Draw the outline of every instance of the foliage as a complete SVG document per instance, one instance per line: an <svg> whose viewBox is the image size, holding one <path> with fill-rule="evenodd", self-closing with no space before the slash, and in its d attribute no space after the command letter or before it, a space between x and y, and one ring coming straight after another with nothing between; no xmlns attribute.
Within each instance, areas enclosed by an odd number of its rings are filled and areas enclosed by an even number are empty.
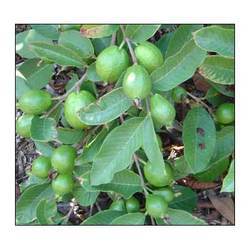
<svg viewBox="0 0 250 250"><path fill-rule="evenodd" d="M16 224L21 225L33 224L46 225L77 224L86 225L206 225L205 221L192 215L198 204L199 194L194 184L198 183L201 190L206 190L206 183L221 184L221 193L234 192L234 109L231 110L230 121L222 123L218 116L218 108L225 103L232 105L234 101L234 28L216 25L188 24L184 25L110 24L84 24L54 25L30 25L31 28L16 35L16 53L23 59L16 65L16 96L18 109L31 117L26 123L18 124L17 133L33 141L37 152L53 163L41 174L36 171L27 171L28 179L20 184L21 194L16 201ZM118 202L126 205L123 210L117 211L109 205ZM150 166L154 173L154 181L152 182L146 169L146 179L144 165ZM170 181L158 186L161 177L171 174ZM72 220L72 215L77 213L81 211L76 222ZM201 90L198 85L205 84L209 90ZM128 203L136 202L135 209L130 209ZM61 206L68 205L68 210L62 213ZM64 102L71 99L70 110ZM203 83L196 81L197 74ZM189 186L185 180L193 180ZM72 125L72 116L76 122ZM160 139L162 145L157 144Z"/></svg>

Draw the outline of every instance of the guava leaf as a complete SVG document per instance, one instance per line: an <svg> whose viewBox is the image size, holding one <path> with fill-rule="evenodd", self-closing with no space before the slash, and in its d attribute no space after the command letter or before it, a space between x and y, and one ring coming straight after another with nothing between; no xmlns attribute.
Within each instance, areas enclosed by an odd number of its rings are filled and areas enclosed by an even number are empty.
<svg viewBox="0 0 250 250"><path fill-rule="evenodd" d="M18 99L24 94L28 91L31 90L31 89L27 82L25 77L18 71L16 71L16 98Z"/></svg>
<svg viewBox="0 0 250 250"><path fill-rule="evenodd" d="M234 85L224 85L216 83L213 82L208 80L207 82L219 92L224 95L229 97L233 97L235 96Z"/></svg>
<svg viewBox="0 0 250 250"><path fill-rule="evenodd" d="M57 40L59 36L59 30L58 32L59 25L55 25L41 24L32 24L31 26L33 30L34 30L40 34L45 37L53 40Z"/></svg>
<svg viewBox="0 0 250 250"><path fill-rule="evenodd" d="M145 24L141 25L137 25L131 24L133 25L126 25L126 27L125 32L127 37L134 42L139 43L145 41L154 35L156 31L160 28L160 25L151 25Z"/></svg>
<svg viewBox="0 0 250 250"><path fill-rule="evenodd" d="M83 221L82 225L110 225L115 218L119 217L125 213L120 211L107 210L103 210L105 211L101 211Z"/></svg>
<svg viewBox="0 0 250 250"><path fill-rule="evenodd" d="M133 102L123 93L122 88L118 88L101 97L98 101L94 103L89 105L85 108L81 109L79 112L81 121L88 125L98 125L107 123L117 118L118 117L127 110L129 109Z"/></svg>
<svg viewBox="0 0 250 250"><path fill-rule="evenodd" d="M197 45L206 51L215 52L221 55L221 56L230 57L234 57L234 30L232 29L225 29L219 26L209 26L204 28L203 28L193 33L194 39Z"/></svg>
<svg viewBox="0 0 250 250"><path fill-rule="evenodd" d="M106 37L111 35L119 29L119 25L82 25L80 31L85 37L90 38L99 38Z"/></svg>
<svg viewBox="0 0 250 250"><path fill-rule="evenodd" d="M31 130L31 138L35 141L46 142L54 140L57 137L56 122L53 118L41 118L36 116L32 119Z"/></svg>
<svg viewBox="0 0 250 250"><path fill-rule="evenodd" d="M184 121L183 126L184 155L185 159L194 173L198 173L203 171L206 169L209 162L213 154L215 148L216 138L216 133L215 126L214 122L212 118L204 108L200 107L195 107L189 111Z"/></svg>
<svg viewBox="0 0 250 250"><path fill-rule="evenodd" d="M39 224L42 225L47 225L54 224L54 222L52 218L53 217L56 215L57 211L57 206L55 200L46 200L44 199L39 202L39 203L36 210L36 216Z"/></svg>
<svg viewBox="0 0 250 250"><path fill-rule="evenodd" d="M174 187L174 191L176 195L176 196L173 201L169 203L169 207L176 209L179 209L184 210L188 212L191 212L196 208L197 204L197 200L198 200L196 192L195 192L190 188L182 186L176 185Z"/></svg>
<svg viewBox="0 0 250 250"><path fill-rule="evenodd" d="M83 130L79 129L74 129L59 127L60 128L57 128L58 137L57 135L58 140L64 144L73 144L77 143L83 139L84 135L85 135Z"/></svg>
<svg viewBox="0 0 250 250"><path fill-rule="evenodd" d="M51 42L51 39L49 39L45 37L36 31L32 29L31 30L27 30L16 35L16 53L25 58L34 58L38 56L30 49L30 43L35 42Z"/></svg>
<svg viewBox="0 0 250 250"><path fill-rule="evenodd" d="M234 83L234 76L235 78L234 71L234 59L228 58L227 58L220 56L215 55L213 56L208 56L205 60L200 66L199 68L199 72L201 75L207 79L211 80L213 82L220 84L229 85L233 85Z"/></svg>
<svg viewBox="0 0 250 250"><path fill-rule="evenodd" d="M113 179L114 174L128 167L131 162L134 152L139 149L142 144L143 140L142 132L144 127L144 118L139 117L137 118L132 118L126 121L121 125L112 130L105 139L98 153L94 158L93 165L90 176L92 185L98 185L108 183Z"/></svg>
<svg viewBox="0 0 250 250"><path fill-rule="evenodd" d="M235 162L233 159L230 165L229 170L225 178L224 177L222 188L220 192L234 192L234 186L235 170Z"/></svg>
<svg viewBox="0 0 250 250"><path fill-rule="evenodd" d="M76 53L81 57L85 59L93 56L94 54L94 49L90 39L87 38L81 35L79 31L74 30L70 30L61 33L59 38L58 43L59 44L74 51Z"/></svg>
<svg viewBox="0 0 250 250"><path fill-rule="evenodd" d="M47 64L39 59L35 58L25 61L19 68L19 70L25 77L29 86L34 89L40 89L44 87L48 84L50 79L51 79L53 71L53 65L51 64Z"/></svg>
<svg viewBox="0 0 250 250"><path fill-rule="evenodd" d="M18 200L16 204L16 220L17 224L26 224L36 219L36 210L41 200L46 199L50 199L54 197L54 192L53 192L50 184L48 183L43 183L45 184L41 184L33 185L27 188L22 194Z"/></svg>
<svg viewBox="0 0 250 250"><path fill-rule="evenodd" d="M168 210L168 214L170 223L168 224L175 225L206 225L207 223L201 219L198 218L187 212L182 210L169 208Z"/></svg>
<svg viewBox="0 0 250 250"><path fill-rule="evenodd" d="M80 178L82 179L82 183L80 187L76 187L73 191L74 196L79 203L83 206L89 206L95 203L97 198L99 194L100 193L98 189L91 187L90 183L90 179L89 176L90 172L89 170L82 174L81 174ZM86 169L87 171L87 168Z"/></svg>
<svg viewBox="0 0 250 250"><path fill-rule="evenodd" d="M110 183L97 186L95 186L98 190L107 192L108 191L113 191L120 194L126 199L130 198L133 194L137 192L141 192L142 190L140 177L132 171L128 170L124 170L120 172L119 172L114 175L114 177Z"/></svg>
<svg viewBox="0 0 250 250"><path fill-rule="evenodd" d="M53 62L63 66L73 66L82 68L86 63L82 60L82 58L73 51L60 45L49 44L44 42L34 42L30 44L30 47L35 54L40 58L45 61Z"/></svg>
<svg viewBox="0 0 250 250"><path fill-rule="evenodd" d="M145 214L137 212L135 213L129 213L116 218L112 221L111 225L144 225L145 219Z"/></svg>
<svg viewBox="0 0 250 250"><path fill-rule="evenodd" d="M96 70L96 65L97 64L93 63L90 65L89 66L87 70L87 79L91 81L96 82L101 81L100 77L97 75Z"/></svg>
<svg viewBox="0 0 250 250"><path fill-rule="evenodd" d="M181 156L178 158L176 158L173 164L173 167L174 179L177 180L187 176L192 173L192 169L190 167L187 163L184 157L185 156Z"/></svg>
<svg viewBox="0 0 250 250"><path fill-rule="evenodd" d="M174 33L175 32L170 32L165 34L157 41L156 41L155 45L159 48L162 54L165 55L169 45L171 39Z"/></svg>
<svg viewBox="0 0 250 250"><path fill-rule="evenodd" d="M36 141L35 140L36 151L37 151L43 155L49 157L51 156L53 151L54 151L54 148L50 145L47 143Z"/></svg>
<svg viewBox="0 0 250 250"><path fill-rule="evenodd" d="M153 84L153 89L157 91L167 91L172 89L191 77L192 77L198 67L201 65L205 58L206 52L195 45L194 41L190 39L190 41L186 43L184 47L181 48L178 53L172 56L167 58L162 66L158 68L151 73L151 76Z"/></svg>
<svg viewBox="0 0 250 250"><path fill-rule="evenodd" d="M160 150L156 135L154 128L153 122L150 114L145 117L144 123L143 134L143 144L142 146L148 159L158 170L159 175L164 174L165 169L165 165L162 154L161 150Z"/></svg>
<svg viewBox="0 0 250 250"><path fill-rule="evenodd" d="M95 156L98 152L103 142L109 131L108 129L104 128L103 128L99 134L87 145L85 147L82 153L76 160L76 165L81 165L90 162L92 162Z"/></svg>
<svg viewBox="0 0 250 250"><path fill-rule="evenodd" d="M202 28L203 26L204 25L196 24L182 24L177 28L170 39L168 47L166 51L166 55L165 57L167 58L174 55L178 52L193 38L192 33Z"/></svg>

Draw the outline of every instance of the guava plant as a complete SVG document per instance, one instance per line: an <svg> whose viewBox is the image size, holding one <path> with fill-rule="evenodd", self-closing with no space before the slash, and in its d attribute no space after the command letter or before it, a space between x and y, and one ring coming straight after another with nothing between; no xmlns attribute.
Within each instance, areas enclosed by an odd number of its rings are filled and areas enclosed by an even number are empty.
<svg viewBox="0 0 250 250"><path fill-rule="evenodd" d="M16 52L18 56L16 83L16 108L20 111L16 123L16 134L34 142L38 155L33 161L32 166L27 166L25 181L19 181L20 194L16 203L16 223L21 225L26 224L59 225L63 224L100 225L202 225L207 224L205 216L194 216L198 200L198 194L214 187L217 193L234 193L234 28L230 25L107 25L75 25L29 25L28 29L16 35ZM77 222L72 220L72 216L78 218Z"/></svg>

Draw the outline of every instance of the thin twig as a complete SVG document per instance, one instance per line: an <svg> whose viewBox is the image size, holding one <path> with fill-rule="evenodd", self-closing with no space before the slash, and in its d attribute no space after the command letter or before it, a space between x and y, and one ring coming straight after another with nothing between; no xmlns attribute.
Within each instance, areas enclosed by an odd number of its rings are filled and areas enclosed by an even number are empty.
<svg viewBox="0 0 250 250"><path fill-rule="evenodd" d="M143 177L140 167L140 166L137 155L135 153L133 156L135 164L137 168L141 181L141 185L142 185L145 196L148 195L148 191L147 191L145 183Z"/></svg>
<svg viewBox="0 0 250 250"><path fill-rule="evenodd" d="M195 96L188 92L187 93L188 97L189 96L194 100L199 103L207 109L210 114L213 114L212 110L206 103L201 100L202 99Z"/></svg>
<svg viewBox="0 0 250 250"><path fill-rule="evenodd" d="M115 31L112 35L111 41L111 45L115 45L116 41L116 33Z"/></svg>
<svg viewBox="0 0 250 250"><path fill-rule="evenodd" d="M126 35L123 25L120 25L120 27L124 37L124 39L126 42L128 46L132 59L133 63L136 64L137 64L137 59L136 57L133 49L129 39Z"/></svg>
<svg viewBox="0 0 250 250"><path fill-rule="evenodd" d="M154 225L155 227L156 224L153 217L151 215L150 217L152 225Z"/></svg>
<svg viewBox="0 0 250 250"><path fill-rule="evenodd" d="M150 113L150 106L149 101L149 97L147 97L146 100L146 107L147 113Z"/></svg>
<svg viewBox="0 0 250 250"><path fill-rule="evenodd" d="M53 99L55 100L59 100L48 112L43 115L43 117L48 117L52 112L56 110L56 109L67 97L71 92L80 87L80 86L85 79L87 75L86 71L81 78L75 83L73 87L68 90L65 94L56 98Z"/></svg>

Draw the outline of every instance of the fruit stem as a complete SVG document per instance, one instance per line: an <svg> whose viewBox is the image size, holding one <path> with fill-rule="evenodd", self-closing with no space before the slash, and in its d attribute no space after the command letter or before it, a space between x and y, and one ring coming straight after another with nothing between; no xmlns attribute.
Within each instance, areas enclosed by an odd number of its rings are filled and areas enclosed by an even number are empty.
<svg viewBox="0 0 250 250"><path fill-rule="evenodd" d="M124 47L125 41L123 40L120 45L119 48L119 50L122 49L123 45Z"/></svg>
<svg viewBox="0 0 250 250"><path fill-rule="evenodd" d="M153 217L151 215L150 217L152 225L154 225L155 227L156 224Z"/></svg>
<svg viewBox="0 0 250 250"><path fill-rule="evenodd" d="M147 113L150 113L150 107L149 102L149 98L147 96L146 101L146 107Z"/></svg>
<svg viewBox="0 0 250 250"><path fill-rule="evenodd" d="M71 92L78 88L80 88L81 85L85 79L87 75L86 69L85 72L79 80L75 83L73 87L68 90L65 94L55 98L52 100L59 100L49 111L42 116L43 117L47 117L63 102Z"/></svg>
<svg viewBox="0 0 250 250"><path fill-rule="evenodd" d="M128 46L132 59L133 63L136 64L137 64L137 59L136 57L133 49L129 39L130 38L126 37L125 31L123 25L120 25L121 30L123 34L124 39Z"/></svg>

